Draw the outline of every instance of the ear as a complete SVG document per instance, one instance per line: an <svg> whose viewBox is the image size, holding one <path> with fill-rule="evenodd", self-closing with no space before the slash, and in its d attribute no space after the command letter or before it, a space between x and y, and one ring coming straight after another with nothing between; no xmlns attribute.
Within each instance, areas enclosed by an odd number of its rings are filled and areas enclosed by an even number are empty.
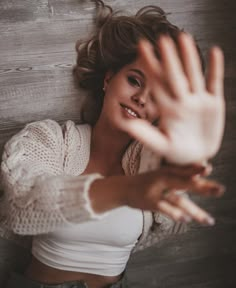
<svg viewBox="0 0 236 288"><path fill-rule="evenodd" d="M108 85L111 79L114 74L114 72L110 70L105 73L103 90L106 91Z"/></svg>

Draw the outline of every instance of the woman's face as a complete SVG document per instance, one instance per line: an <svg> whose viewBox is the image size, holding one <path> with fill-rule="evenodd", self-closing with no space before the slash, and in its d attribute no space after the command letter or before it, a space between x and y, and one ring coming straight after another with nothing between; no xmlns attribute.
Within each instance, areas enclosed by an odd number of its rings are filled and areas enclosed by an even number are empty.
<svg viewBox="0 0 236 288"><path fill-rule="evenodd" d="M101 116L107 120L113 126L122 128L125 123L131 119L141 118L152 123L157 120L159 116L156 105L152 99L153 88L147 80L147 74L139 58L133 62L125 66L116 73L108 72L106 73L104 81L104 89L105 93Z"/></svg>

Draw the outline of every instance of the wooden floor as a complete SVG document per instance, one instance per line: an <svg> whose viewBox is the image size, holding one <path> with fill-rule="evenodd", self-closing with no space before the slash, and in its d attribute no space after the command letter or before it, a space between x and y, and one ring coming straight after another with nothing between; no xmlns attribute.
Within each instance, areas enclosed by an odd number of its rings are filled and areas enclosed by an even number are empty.
<svg viewBox="0 0 236 288"><path fill-rule="evenodd" d="M132 256L128 268L128 279L131 287L139 288L143 287L154 288L236 288L236 160L236 51L235 47L236 31L236 0L161 0L157 1L133 0L111 0L106 2L117 8L132 12L147 4L158 4L168 12L172 12L170 19L177 25L194 34L206 57L208 47L214 44L220 45L225 53L226 63L225 91L227 102L227 122L225 135L221 151L214 161L215 167L213 177L226 184L227 192L223 199L194 199L216 217L217 223L213 228L201 227L194 223L190 225L190 230L187 234L171 239L140 253ZM49 118L53 119L61 123L68 119L80 122L81 105L87 96L77 89L73 83L71 69L75 62L75 53L74 46L76 40L88 34L91 28L94 9L92 1L66 0L0 0L0 153L5 142L28 122ZM3 287L3 282L8 271L14 269L23 270L29 258L29 254L8 241L0 238L0 287Z"/></svg>

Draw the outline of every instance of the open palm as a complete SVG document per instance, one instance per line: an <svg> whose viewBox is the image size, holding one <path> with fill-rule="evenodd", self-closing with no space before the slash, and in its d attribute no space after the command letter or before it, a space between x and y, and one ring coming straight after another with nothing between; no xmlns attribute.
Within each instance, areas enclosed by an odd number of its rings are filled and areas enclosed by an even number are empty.
<svg viewBox="0 0 236 288"><path fill-rule="evenodd" d="M176 46L170 38L166 36L162 36L158 42L161 57L161 61L157 60L154 53L153 48L147 41L141 41L139 48L140 52L140 56L148 72L148 79L155 88L154 100L160 113L160 121L157 128L144 120L139 119L131 120L127 123L126 130L129 134L157 153L161 155L171 162L179 164L186 164L199 162L213 157L219 150L223 136L225 120L225 106L223 88L224 68L223 54L219 48L215 47L210 50L208 70L206 81L201 68L200 59L194 41L191 36L185 33L181 33L178 39L180 58L177 51Z"/></svg>

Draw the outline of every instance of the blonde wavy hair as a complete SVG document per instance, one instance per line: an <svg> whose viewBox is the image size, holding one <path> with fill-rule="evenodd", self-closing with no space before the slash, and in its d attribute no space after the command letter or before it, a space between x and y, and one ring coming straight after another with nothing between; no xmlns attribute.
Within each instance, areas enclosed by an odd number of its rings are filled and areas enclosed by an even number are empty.
<svg viewBox="0 0 236 288"><path fill-rule="evenodd" d="M157 41L161 34L168 34L174 41L177 45L177 38L179 33L183 30L174 25L167 20L167 14L160 7L152 5L146 6L142 8L134 15L120 15L122 11L113 11L113 9L102 1L94 1L96 4L96 10L95 25L93 33L89 38L82 40L78 40L76 44L77 60L73 70L75 80L80 87L91 93L96 100L99 110L102 106L104 94L103 88L103 84L105 73L110 70L117 73L122 67L134 61L137 56L137 46L140 39L144 38L150 41L154 46L156 55L159 59L159 55Z"/></svg>

